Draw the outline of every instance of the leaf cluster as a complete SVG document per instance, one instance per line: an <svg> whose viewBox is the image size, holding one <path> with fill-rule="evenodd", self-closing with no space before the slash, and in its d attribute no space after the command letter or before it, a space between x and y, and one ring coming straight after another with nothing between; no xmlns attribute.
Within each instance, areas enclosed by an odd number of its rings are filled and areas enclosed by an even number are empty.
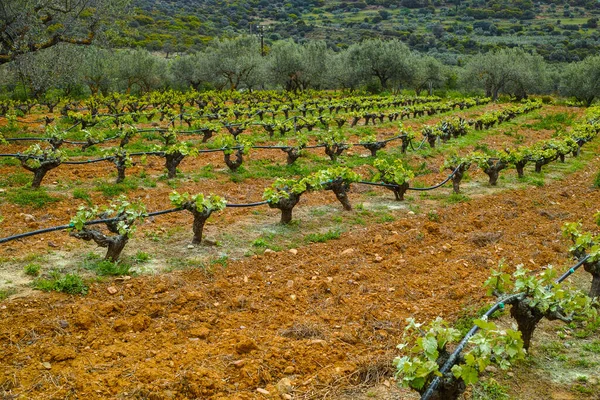
<svg viewBox="0 0 600 400"><path fill-rule="evenodd" d="M220 196L211 194L207 196L201 193L191 195L186 192L181 194L176 191L174 191L168 196L174 206L181 208L185 208L192 206L196 211L201 213L209 211L214 212L221 211L226 207L227 201Z"/></svg>

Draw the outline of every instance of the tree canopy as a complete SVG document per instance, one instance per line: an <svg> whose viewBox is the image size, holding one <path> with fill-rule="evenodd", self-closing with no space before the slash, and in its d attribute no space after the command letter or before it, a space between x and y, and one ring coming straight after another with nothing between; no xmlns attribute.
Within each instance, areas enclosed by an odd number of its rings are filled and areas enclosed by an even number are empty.
<svg viewBox="0 0 600 400"><path fill-rule="evenodd" d="M104 24L123 11L130 0L83 0L75 1L53 0L1 0L0 5L0 64L8 63L21 55L52 47L60 43L66 43L90 45L101 31Z"/></svg>

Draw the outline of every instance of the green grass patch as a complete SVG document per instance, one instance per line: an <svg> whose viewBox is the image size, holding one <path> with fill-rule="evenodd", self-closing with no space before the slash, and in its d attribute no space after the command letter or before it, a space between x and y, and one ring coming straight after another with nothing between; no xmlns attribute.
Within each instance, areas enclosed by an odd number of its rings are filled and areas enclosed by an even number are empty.
<svg viewBox="0 0 600 400"><path fill-rule="evenodd" d="M138 183L132 180L125 179L125 181L119 184L113 183L100 183L96 186L96 190L102 193L106 197L114 197L128 192L134 190L138 188Z"/></svg>
<svg viewBox="0 0 600 400"><path fill-rule="evenodd" d="M564 126L572 125L576 118L576 114L567 112L558 113L547 115L539 119L539 121L529 125L523 125L529 128L537 130L556 130L560 129Z"/></svg>
<svg viewBox="0 0 600 400"><path fill-rule="evenodd" d="M595 176L593 184L595 188L600 188L600 172L598 172Z"/></svg>
<svg viewBox="0 0 600 400"><path fill-rule="evenodd" d="M453 193L444 200L448 204L454 204L471 201L469 197L461 193Z"/></svg>
<svg viewBox="0 0 600 400"><path fill-rule="evenodd" d="M8 288L6 289L0 289L0 301L2 301L6 299L17 292L15 288Z"/></svg>
<svg viewBox="0 0 600 400"><path fill-rule="evenodd" d="M193 173L193 178L196 182L197 181L201 179L215 179L217 176L215 172L214 171L214 167L210 164L208 164L199 169L194 175Z"/></svg>
<svg viewBox="0 0 600 400"><path fill-rule="evenodd" d="M324 233L314 233L308 234L304 236L304 241L307 243L319 243L326 242L332 240L339 239L341 234L340 230L330 230Z"/></svg>
<svg viewBox="0 0 600 400"><path fill-rule="evenodd" d="M92 253L87 255L82 264L82 267L87 270L92 271L96 274L100 276L115 276L130 275L132 266L130 264L120 261L113 262L108 260L101 259L96 255Z"/></svg>
<svg viewBox="0 0 600 400"><path fill-rule="evenodd" d="M0 187L4 187L21 186L26 185L32 181L31 174L19 171L4 175L0 179Z"/></svg>
<svg viewBox="0 0 600 400"><path fill-rule="evenodd" d="M79 188L75 188L73 191L73 198L76 199L80 199L85 201L88 206L91 206L92 204L91 196L89 194L87 190Z"/></svg>
<svg viewBox="0 0 600 400"><path fill-rule="evenodd" d="M39 278L34 281L32 286L36 289L44 291L56 291L71 294L79 294L84 295L88 293L88 287L80 276L76 274L61 274L57 271L52 271L49 276L49 278Z"/></svg>
<svg viewBox="0 0 600 400"><path fill-rule="evenodd" d="M600 354L600 340L596 340L591 343L585 344L582 346L583 350L594 353L599 354Z"/></svg>
<svg viewBox="0 0 600 400"><path fill-rule="evenodd" d="M14 204L22 206L30 206L36 208L41 208L47 205L61 200L61 198L49 195L44 188L35 189L29 188L20 188L7 193L7 200Z"/></svg>
<svg viewBox="0 0 600 400"><path fill-rule="evenodd" d="M546 184L545 183L544 175L540 174L527 174L522 177L523 178L518 178L519 181L524 183L538 187L542 187Z"/></svg>
<svg viewBox="0 0 600 400"><path fill-rule="evenodd" d="M151 258L151 256L147 253L142 251L138 251L135 256L134 258L137 263L143 263L148 262Z"/></svg>
<svg viewBox="0 0 600 400"><path fill-rule="evenodd" d="M9 157L3 157L1 158L0 159L0 165L13 166L18 166L20 165L20 161L18 159Z"/></svg>
<svg viewBox="0 0 600 400"><path fill-rule="evenodd" d="M492 378L488 380L483 380L473 387L473 400L507 400L511 398L508 393L509 387L501 385L497 381Z"/></svg>
<svg viewBox="0 0 600 400"><path fill-rule="evenodd" d="M36 263L29 263L31 264L27 264L24 268L24 272L26 275L35 277L39 276L41 269L41 265L40 265Z"/></svg>

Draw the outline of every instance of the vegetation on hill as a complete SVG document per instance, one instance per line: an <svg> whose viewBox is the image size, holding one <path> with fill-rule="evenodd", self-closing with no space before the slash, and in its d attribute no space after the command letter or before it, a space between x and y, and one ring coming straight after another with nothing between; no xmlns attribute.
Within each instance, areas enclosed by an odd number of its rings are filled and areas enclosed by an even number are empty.
<svg viewBox="0 0 600 400"><path fill-rule="evenodd" d="M161 51L168 53L203 49L214 37L230 37L241 34L262 34L268 46L281 39L291 38L296 41L323 39L331 49L342 49L362 40L376 37L386 39L397 38L415 50L432 53L445 62L459 63L462 55L488 51L506 47L522 46L535 51L549 61L575 61L599 52L598 12L600 14L600 3L589 0L568 1L564 2L517 0L466 1L454 0L403 0L399 2L383 0L352 1L296 0L289 1L241 0L177 1L135 0L133 12L120 22L120 32L111 38L113 44L123 47L142 47L152 51Z"/></svg>

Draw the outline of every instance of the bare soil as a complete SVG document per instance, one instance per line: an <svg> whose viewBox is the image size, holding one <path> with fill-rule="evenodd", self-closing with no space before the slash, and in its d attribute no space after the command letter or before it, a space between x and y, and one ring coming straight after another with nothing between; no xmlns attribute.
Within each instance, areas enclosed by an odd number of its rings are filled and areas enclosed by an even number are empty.
<svg viewBox="0 0 600 400"><path fill-rule="evenodd" d="M481 285L502 258L509 266L522 263L537 271L549 264L566 267L572 264L560 228L564 222L580 220L590 229L600 192L591 185L600 165L598 140L583 147L589 162L575 173L567 173L556 163L549 166L544 186L534 187L510 177L496 188L487 186L483 174L473 171L463 190L471 199L454 205L445 201L451 189L439 189L434 196L411 194L406 203L395 202L390 192L353 187L350 200L363 208L345 214L330 192L307 194L293 212L299 223L285 229L276 225L280 214L275 210L229 209L208 221L205 234L223 245L187 247L191 239L191 217L181 212L146 222L125 250L128 257L140 250L153 255L148 269L163 273L93 281L87 297L25 291L0 303L0 392L6 398L230 399L417 398L412 392L395 388L392 364L407 316L426 321L441 316L452 321L491 302ZM0 245L3 264L1 279L21 288L22 265L39 259L46 271L56 265L70 271L86 251L99 251L60 232ZM40 209L25 209L7 203L0 205L2 236L66 222L82 202L65 192L62 200ZM573 390L573 379L561 383L554 375L515 371L515 398L594 399L597 394ZM225 193L231 202L258 201L268 179L246 179L242 184L219 178L217 184L211 180L180 180L183 190ZM338 223L348 227L338 240L312 244L275 238L282 250L252 255L252 241L266 232L292 237L304 228L318 232ZM97 165L75 169L59 167L48 179L51 183L81 179L84 183L109 174L113 167ZM127 196L144 200L149 210L168 208L169 186L160 182L155 189L136 189ZM377 223L374 214L365 215L366 223L347 224L347 220L382 209L394 216L393 222ZM421 178L424 183L435 183L447 174L434 172ZM195 159L182 163L184 175L200 167ZM530 131L526 140L547 138L552 132ZM489 147L505 145L495 137L512 140L510 136L490 135ZM425 160L437 172L443 156ZM554 324L540 330L540 337L554 333ZM90 191L93 201L107 202L100 194ZM186 262L182 269L172 268L175 258ZM227 254L226 266L213 261ZM3 175L19 167L1 166ZM582 270L581 285L590 284ZM208 162L222 165L215 154ZM49 192L56 195L61 189L50 187ZM147 172L158 173L158 165Z"/></svg>

